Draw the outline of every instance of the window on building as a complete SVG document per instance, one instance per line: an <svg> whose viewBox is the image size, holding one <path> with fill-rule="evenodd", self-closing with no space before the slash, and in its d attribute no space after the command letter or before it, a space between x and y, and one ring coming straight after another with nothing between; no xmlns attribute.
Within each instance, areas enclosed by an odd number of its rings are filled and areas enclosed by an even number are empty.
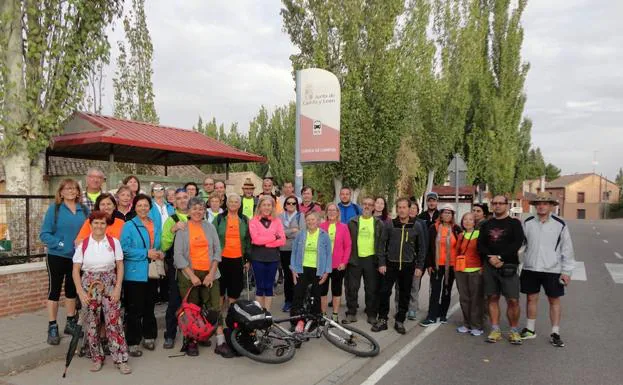
<svg viewBox="0 0 623 385"><path fill-rule="evenodd" d="M584 209L578 209L577 212L577 219L585 219L586 217L586 210Z"/></svg>
<svg viewBox="0 0 623 385"><path fill-rule="evenodd" d="M608 192L603 192L602 195L602 201L607 201L605 202L609 201L609 199L610 193Z"/></svg>
<svg viewBox="0 0 623 385"><path fill-rule="evenodd" d="M577 203L585 203L585 193L583 192L578 192L577 195Z"/></svg>

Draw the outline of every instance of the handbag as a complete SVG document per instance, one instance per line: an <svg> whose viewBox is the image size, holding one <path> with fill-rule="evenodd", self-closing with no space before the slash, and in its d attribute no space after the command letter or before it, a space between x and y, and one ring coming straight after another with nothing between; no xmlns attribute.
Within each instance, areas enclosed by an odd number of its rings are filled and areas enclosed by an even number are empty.
<svg viewBox="0 0 623 385"><path fill-rule="evenodd" d="M148 279L160 279L166 275L165 267L163 260L149 260L148 269ZM135 222L131 221L136 228L138 233L141 238L144 248L148 248L147 247L146 243Z"/></svg>

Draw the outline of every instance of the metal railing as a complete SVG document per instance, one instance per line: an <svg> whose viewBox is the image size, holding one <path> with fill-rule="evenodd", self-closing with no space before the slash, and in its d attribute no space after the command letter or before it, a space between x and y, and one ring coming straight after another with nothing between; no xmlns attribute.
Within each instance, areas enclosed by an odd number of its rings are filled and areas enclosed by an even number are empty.
<svg viewBox="0 0 623 385"><path fill-rule="evenodd" d="M54 196L44 195L0 195L0 265L9 265L29 262L46 256L45 245L38 239L44 217L50 203L54 202Z"/></svg>

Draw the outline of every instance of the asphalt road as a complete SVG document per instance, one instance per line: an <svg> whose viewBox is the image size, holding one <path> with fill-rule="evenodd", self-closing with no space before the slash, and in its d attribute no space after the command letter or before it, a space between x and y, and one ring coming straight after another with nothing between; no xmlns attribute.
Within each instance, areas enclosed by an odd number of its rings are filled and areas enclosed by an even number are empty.
<svg viewBox="0 0 623 385"><path fill-rule="evenodd" d="M559 384L564 385L623 384L623 329L621 321L623 316L623 277L617 277L608 271L606 264L614 264L611 269L619 271L623 268L623 221L571 221L570 226L576 254L576 260L584 262L586 280L572 280L563 301L563 317L561 325L561 335L566 344L565 348L554 348L548 341L551 330L546 297L541 295L537 325L537 339L527 341L521 346L512 346L506 340L493 344L486 343L483 338L456 334L455 327L461 320L460 311L455 312L449 324L441 326L422 341L380 379L378 369L399 350L398 346L386 351L350 380L348 384L375 383L382 385L397 384L479 384ZM522 326L525 325L525 298L522 298ZM576 278L582 278L582 271L575 271ZM502 330L508 330L508 323L502 322ZM377 377L369 377L376 372Z"/></svg>

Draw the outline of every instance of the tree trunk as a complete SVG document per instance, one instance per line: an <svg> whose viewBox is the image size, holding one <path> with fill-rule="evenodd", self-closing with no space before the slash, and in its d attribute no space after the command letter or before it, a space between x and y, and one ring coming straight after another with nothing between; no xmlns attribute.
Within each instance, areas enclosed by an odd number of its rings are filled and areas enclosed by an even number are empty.
<svg viewBox="0 0 623 385"><path fill-rule="evenodd" d="M45 170L45 154L41 154L31 162L30 173L30 194L37 195L49 195L48 183L44 180Z"/></svg>
<svg viewBox="0 0 623 385"><path fill-rule="evenodd" d="M334 199L336 203L339 203L340 201L340 196L339 198L340 191L342 187L342 181L341 177L335 177L333 178L334 190L335 194L334 195L335 199Z"/></svg>

